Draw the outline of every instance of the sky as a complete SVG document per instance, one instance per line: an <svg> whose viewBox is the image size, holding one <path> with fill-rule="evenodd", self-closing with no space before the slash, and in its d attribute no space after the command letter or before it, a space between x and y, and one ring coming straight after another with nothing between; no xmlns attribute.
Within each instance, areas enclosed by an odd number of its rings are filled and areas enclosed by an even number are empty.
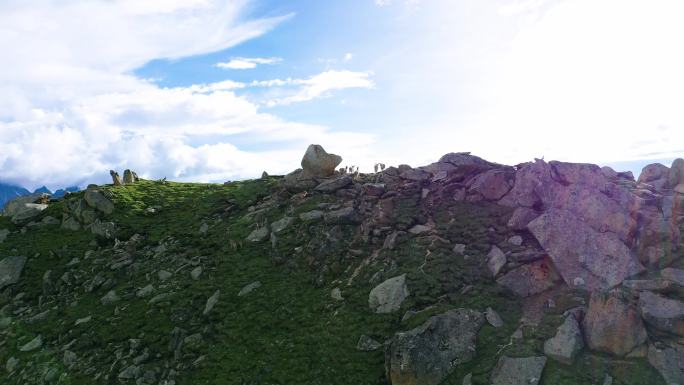
<svg viewBox="0 0 684 385"><path fill-rule="evenodd" d="M448 152L468 151L492 161L514 165L537 158L594 163L637 172L648 162L669 163L684 154L684 50L684 4L675 0L329 0L26 0L0 2L0 51L3 55L0 77L0 181L35 188L44 184L52 188L108 182L110 170L134 169L142 178L213 182L259 177L262 171L280 175L296 169L308 144L316 143L344 158L343 165L360 166L362 171L372 171L374 163L426 165Z"/></svg>

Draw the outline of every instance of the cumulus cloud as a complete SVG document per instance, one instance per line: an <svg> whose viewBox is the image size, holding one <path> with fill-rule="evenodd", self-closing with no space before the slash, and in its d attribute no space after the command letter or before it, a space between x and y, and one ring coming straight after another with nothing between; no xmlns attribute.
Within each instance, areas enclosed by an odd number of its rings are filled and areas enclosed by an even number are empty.
<svg viewBox="0 0 684 385"><path fill-rule="evenodd" d="M282 58L273 57L275 58L234 58L227 62L221 62L214 65L219 68L236 70L253 69L257 67L257 65L268 64L274 64L282 61Z"/></svg>
<svg viewBox="0 0 684 385"><path fill-rule="evenodd" d="M109 169L133 168L145 177L205 181L216 181L254 176L265 170L278 173L295 169L306 143L315 141L341 152L357 153L372 140L372 136L330 131L324 127L287 121L260 111L258 106L234 92L246 85L231 80L185 87L165 88L131 75L132 71L153 59L182 57L218 51L267 32L290 15L245 20L244 13L249 1L187 0L27 0L0 3L0 50L6 53L0 73L0 180L32 187L45 184L50 187L106 181ZM243 142L260 144L261 151L250 151L235 142L239 139Z"/></svg>

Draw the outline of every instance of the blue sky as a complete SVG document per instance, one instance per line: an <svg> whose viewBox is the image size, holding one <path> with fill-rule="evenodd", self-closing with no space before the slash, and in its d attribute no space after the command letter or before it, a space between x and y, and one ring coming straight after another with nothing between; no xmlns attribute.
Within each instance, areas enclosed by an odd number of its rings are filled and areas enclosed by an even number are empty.
<svg viewBox="0 0 684 385"><path fill-rule="evenodd" d="M611 165L637 173L644 164L657 161L667 164L684 154L684 111L680 107L684 85L682 44L684 6L673 0L638 1L634 0L356 0L334 1L294 0L30 0L0 3L0 50L7 53L0 76L0 181L35 187L45 184L51 187L107 181L109 169L131 168L147 178L213 182L258 176L263 171L285 173L297 168L306 145L316 142L344 158L344 164L370 171L374 163L424 165L451 151L470 151L492 161L515 164L537 158Z"/></svg>

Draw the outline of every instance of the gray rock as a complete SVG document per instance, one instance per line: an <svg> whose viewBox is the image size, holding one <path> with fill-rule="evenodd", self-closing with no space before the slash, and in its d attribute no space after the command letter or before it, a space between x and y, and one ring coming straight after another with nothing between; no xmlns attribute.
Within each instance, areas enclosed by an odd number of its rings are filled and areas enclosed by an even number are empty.
<svg viewBox="0 0 684 385"><path fill-rule="evenodd" d="M39 335L37 337L20 347L19 350L22 352L28 352L36 350L42 347L43 343L42 337L43 336Z"/></svg>
<svg viewBox="0 0 684 385"><path fill-rule="evenodd" d="M647 324L659 330L675 334L680 336L684 336L684 303L676 300L663 297L648 291L640 292L639 299L639 305L642 317Z"/></svg>
<svg viewBox="0 0 684 385"><path fill-rule="evenodd" d="M312 144L307 149L302 159L301 164L304 174L310 177L318 178L323 177L327 177L333 175L338 165L342 162L342 158L340 156L333 154L329 154L324 150L322 146Z"/></svg>
<svg viewBox="0 0 684 385"><path fill-rule="evenodd" d="M465 375L462 382L462 385L472 385L472 373L469 373Z"/></svg>
<svg viewBox="0 0 684 385"><path fill-rule="evenodd" d="M16 211L14 215L11 218L12 223L17 224L23 224L40 215L48 206L47 204L29 203L25 203L20 209Z"/></svg>
<svg viewBox="0 0 684 385"><path fill-rule="evenodd" d="M214 307L218 302L220 297L220 290L216 290L212 296L208 298L207 303L206 301L205 307L203 311L203 315L205 315L209 314Z"/></svg>
<svg viewBox="0 0 684 385"><path fill-rule="evenodd" d="M491 380L491 385L536 385L539 383L547 358L542 356L538 357L511 358L503 355L499 360L493 372Z"/></svg>
<svg viewBox="0 0 684 385"><path fill-rule="evenodd" d="M382 347L382 344L377 341L366 335L361 335L357 343L357 350L358 350L366 352L374 351Z"/></svg>
<svg viewBox="0 0 684 385"><path fill-rule="evenodd" d="M108 215L113 213L115 208L113 203L102 194L102 192L96 189L87 189L84 195L84 199L89 206L104 213L104 214Z"/></svg>
<svg viewBox="0 0 684 385"><path fill-rule="evenodd" d="M406 282L406 274L405 274L388 279L372 289L369 295L369 306L372 311L376 313L391 313L398 310L403 302L410 295Z"/></svg>
<svg viewBox="0 0 684 385"><path fill-rule="evenodd" d="M314 210L310 211L299 214L299 218L304 222L312 222L323 219L324 215L324 212L319 210Z"/></svg>
<svg viewBox="0 0 684 385"><path fill-rule="evenodd" d="M247 241L256 243L264 241L265 239L269 237L270 233L270 231L268 227L262 227L252 231L246 239L247 239Z"/></svg>
<svg viewBox="0 0 684 385"><path fill-rule="evenodd" d="M526 229L528 224L533 220L537 218L540 214L535 210L531 208L525 207L517 207L513 213L507 224L507 226L515 230L521 230Z"/></svg>
<svg viewBox="0 0 684 385"><path fill-rule="evenodd" d="M110 174L114 186L120 186L123 184L120 176L117 171L111 170L110 169Z"/></svg>
<svg viewBox="0 0 684 385"><path fill-rule="evenodd" d="M544 351L545 355L553 359L568 365L572 364L575 358L584 345L583 339L579 325L575 317L571 315L566 317L564 323L558 328L555 336L544 342Z"/></svg>
<svg viewBox="0 0 684 385"><path fill-rule="evenodd" d="M522 297L526 297L540 293L554 287L559 277L552 264L548 259L542 259L519 267L510 271L496 280L498 284L507 288Z"/></svg>
<svg viewBox="0 0 684 385"><path fill-rule="evenodd" d="M404 179L420 182L426 181L431 179L432 175L428 172L418 169L410 169L403 171L399 176Z"/></svg>
<svg viewBox="0 0 684 385"><path fill-rule="evenodd" d="M118 375L118 378L124 380L135 379L140 378L142 374L141 370L138 366L134 365L130 365L122 370Z"/></svg>
<svg viewBox="0 0 684 385"><path fill-rule="evenodd" d="M500 316L495 310L490 307L488 307L485 312L485 317L488 323L492 326L496 328L498 328L503 327L504 323Z"/></svg>
<svg viewBox="0 0 684 385"><path fill-rule="evenodd" d="M291 217L283 217L283 218L279 220L272 223L271 225L271 229L273 233L279 233L288 228L295 220L295 218Z"/></svg>
<svg viewBox="0 0 684 385"><path fill-rule="evenodd" d="M517 235L511 237L506 241L509 243L516 246L521 246L523 242L523 238L521 236Z"/></svg>
<svg viewBox="0 0 684 385"><path fill-rule="evenodd" d="M10 357L7 361L5 367L6 371L10 374L14 372L16 369L19 363L19 360L14 357Z"/></svg>
<svg viewBox="0 0 684 385"><path fill-rule="evenodd" d="M603 385L612 385L613 383L613 379L611 375L606 374L604 378Z"/></svg>
<svg viewBox="0 0 684 385"><path fill-rule="evenodd" d="M346 187L352 183L352 175L343 175L343 176L327 180L321 183L317 186L315 188L316 191L327 193L331 193Z"/></svg>
<svg viewBox="0 0 684 385"><path fill-rule="evenodd" d="M505 265L507 261L505 254L496 246L492 246L490 251L487 257L487 265L492 276L496 277Z"/></svg>
<svg viewBox="0 0 684 385"><path fill-rule="evenodd" d="M191 270L190 275L193 280L198 280L200 277L203 271L202 267L201 266L197 266Z"/></svg>
<svg viewBox="0 0 684 385"><path fill-rule="evenodd" d="M508 172L501 170L490 170L476 176L469 184L469 189L480 194L485 200L496 201L502 198L511 190L512 186L508 179L513 177Z"/></svg>
<svg viewBox="0 0 684 385"><path fill-rule="evenodd" d="M209 225L205 222L203 222L200 227L199 232L200 235L202 236L206 236L209 230Z"/></svg>
<svg viewBox="0 0 684 385"><path fill-rule="evenodd" d="M144 298L148 297L154 292L154 288L152 284L149 284L144 287L136 291L136 296L139 298Z"/></svg>
<svg viewBox="0 0 684 385"><path fill-rule="evenodd" d="M73 352L69 350L65 350L63 356L62 362L66 367L70 367L78 362L78 358L76 354Z"/></svg>
<svg viewBox="0 0 684 385"><path fill-rule="evenodd" d="M340 289L336 287L331 290L331 298L337 301L343 301L344 299L343 297Z"/></svg>
<svg viewBox="0 0 684 385"><path fill-rule="evenodd" d="M89 323L92 319L92 316L85 316L87 317L80 318L75 321L74 325L77 326L83 324Z"/></svg>
<svg viewBox="0 0 684 385"><path fill-rule="evenodd" d="M684 347L677 345L673 347L666 346L659 348L654 345L649 345L647 356L648 362L661 374L667 385L679 385L684 384L684 368L681 363L684 362Z"/></svg>
<svg viewBox="0 0 684 385"><path fill-rule="evenodd" d="M409 331L396 333L387 346L385 356L386 373L392 385L408 385L412 384L431 385L437 385L459 365L470 361L474 358L476 349L476 337L485 320L481 312L468 309L455 309L433 317L422 325Z"/></svg>
<svg viewBox="0 0 684 385"><path fill-rule="evenodd" d="M424 225L418 224L409 229L408 232L415 235L418 235L432 230L432 227Z"/></svg>
<svg viewBox="0 0 684 385"><path fill-rule="evenodd" d="M255 281L245 286L239 291L238 296L240 297L244 296L261 287L262 285L260 281Z"/></svg>
<svg viewBox="0 0 684 385"><path fill-rule="evenodd" d="M456 244L452 249L455 254L460 255L464 255L466 249L466 245L464 244Z"/></svg>
<svg viewBox="0 0 684 385"><path fill-rule="evenodd" d="M107 294L100 299L100 301L102 305L107 306L115 303L119 301L120 299L119 297L114 290L110 290Z"/></svg>
<svg viewBox="0 0 684 385"><path fill-rule="evenodd" d="M622 286L628 289L636 291L650 291L663 292L672 291L676 286L675 282L665 279L646 279L642 280L626 280L622 282Z"/></svg>
<svg viewBox="0 0 684 385"><path fill-rule="evenodd" d="M8 256L0 261L0 290L7 286L19 283L20 276L24 268L26 261L26 257L20 256Z"/></svg>
<svg viewBox="0 0 684 385"><path fill-rule="evenodd" d="M111 239L115 238L116 234L116 227L115 223L111 222L104 222L96 219L90 227L92 234L99 236L104 238Z"/></svg>
<svg viewBox="0 0 684 385"><path fill-rule="evenodd" d="M63 221L61 225L61 228L66 230L77 231L81 230L81 224L75 218L71 217L66 217Z"/></svg>
<svg viewBox="0 0 684 385"><path fill-rule="evenodd" d="M662 270L661 271L661 277L672 281L676 283L681 286L684 286L684 269L666 268Z"/></svg>
<svg viewBox="0 0 684 385"><path fill-rule="evenodd" d="M158 271L157 275L160 281L163 282L167 280L172 277L173 274L170 272L165 270L162 270Z"/></svg>
<svg viewBox="0 0 684 385"><path fill-rule="evenodd" d="M0 243L4 242L9 234L10 234L10 231L6 229L0 229Z"/></svg>
<svg viewBox="0 0 684 385"><path fill-rule="evenodd" d="M620 284L625 279L646 270L632 253L630 249L614 234L610 232L599 233L570 212L565 210L552 209L528 224L528 228L547 252L552 260L554 265L568 285L573 287L576 278L581 278L589 290L610 288Z"/></svg>
<svg viewBox="0 0 684 385"><path fill-rule="evenodd" d="M343 208L325 213L324 218L326 223L331 224L355 224L360 223L361 220L359 215L355 208L351 207L345 207Z"/></svg>

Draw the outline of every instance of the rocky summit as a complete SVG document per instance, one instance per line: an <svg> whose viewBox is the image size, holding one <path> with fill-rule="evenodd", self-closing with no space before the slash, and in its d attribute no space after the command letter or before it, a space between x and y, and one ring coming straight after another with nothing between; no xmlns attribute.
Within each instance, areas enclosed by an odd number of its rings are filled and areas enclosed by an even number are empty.
<svg viewBox="0 0 684 385"><path fill-rule="evenodd" d="M112 183L54 198L44 193L18 198L6 204L0 223L0 384L103 384L170 385L276 384L433 385L439 384L556 385L565 384L684 385L684 246L681 235L684 218L684 160L646 166L639 177L594 165L537 160L513 166L497 164L468 153L449 153L427 166L376 167L375 173L361 173L353 167L338 168L343 158L312 144L302 157L301 168L281 177L264 172L260 179L217 184L198 184L145 180L132 171L111 171Z"/></svg>

